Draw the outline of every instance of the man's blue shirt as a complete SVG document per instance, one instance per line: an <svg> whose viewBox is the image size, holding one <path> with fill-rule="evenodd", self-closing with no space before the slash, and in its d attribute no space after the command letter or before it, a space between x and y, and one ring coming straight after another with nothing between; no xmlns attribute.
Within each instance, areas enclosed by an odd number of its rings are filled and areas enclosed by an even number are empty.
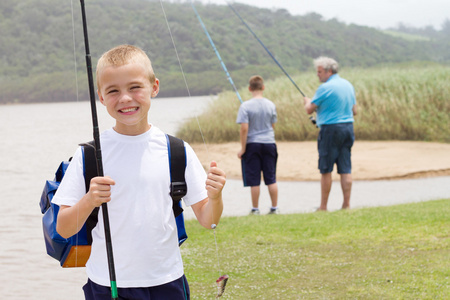
<svg viewBox="0 0 450 300"><path fill-rule="evenodd" d="M317 105L317 125L319 126L326 124L333 124L354 122L352 107L356 104L356 100L354 88L350 82L342 78L337 74L332 74L326 82L320 85L315 94L311 102Z"/></svg>

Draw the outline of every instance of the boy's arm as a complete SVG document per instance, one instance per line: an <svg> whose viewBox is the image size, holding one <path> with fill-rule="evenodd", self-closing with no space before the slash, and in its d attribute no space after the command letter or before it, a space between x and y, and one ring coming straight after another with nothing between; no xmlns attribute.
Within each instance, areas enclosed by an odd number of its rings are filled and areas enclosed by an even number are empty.
<svg viewBox="0 0 450 300"><path fill-rule="evenodd" d="M224 186L226 182L226 176L224 171L217 167L217 163L213 161L210 165L210 168L207 175L206 186L208 197L197 203L191 206L200 224L204 227L210 229L212 224L218 224L223 210L222 191Z"/></svg>
<svg viewBox="0 0 450 300"><path fill-rule="evenodd" d="M96 177L91 180L89 191L75 205L71 206L61 205L58 215L56 229L58 233L64 238L68 238L78 233L95 207L99 207L103 203L111 201L111 185L116 184L111 178L106 176L107 177Z"/></svg>
<svg viewBox="0 0 450 300"><path fill-rule="evenodd" d="M247 123L241 123L240 133L241 149L237 154L239 159L241 159L244 154L246 150L247 137L248 133L249 124Z"/></svg>

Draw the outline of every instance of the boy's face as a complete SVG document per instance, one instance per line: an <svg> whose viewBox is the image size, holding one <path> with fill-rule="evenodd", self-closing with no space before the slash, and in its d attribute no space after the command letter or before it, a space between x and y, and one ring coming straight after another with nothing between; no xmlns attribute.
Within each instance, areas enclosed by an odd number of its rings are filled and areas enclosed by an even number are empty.
<svg viewBox="0 0 450 300"><path fill-rule="evenodd" d="M159 89L159 81L157 78L153 84L149 81L148 72L139 64L131 63L119 67L109 66L102 69L99 73L99 86L98 95L101 103L105 105L109 114L116 120L115 131L121 134L128 135L138 135L147 131L151 127L148 123L148 113L151 103L151 98L157 96Z"/></svg>

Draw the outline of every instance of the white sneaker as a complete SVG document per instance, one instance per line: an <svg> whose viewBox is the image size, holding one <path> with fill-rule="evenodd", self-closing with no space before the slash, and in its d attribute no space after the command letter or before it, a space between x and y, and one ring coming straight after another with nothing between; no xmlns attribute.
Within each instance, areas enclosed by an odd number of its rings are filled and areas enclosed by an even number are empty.
<svg viewBox="0 0 450 300"><path fill-rule="evenodd" d="M271 208L268 214L279 214L280 213L279 208Z"/></svg>
<svg viewBox="0 0 450 300"><path fill-rule="evenodd" d="M260 215L260 213L259 209L253 209L250 211L250 215Z"/></svg>

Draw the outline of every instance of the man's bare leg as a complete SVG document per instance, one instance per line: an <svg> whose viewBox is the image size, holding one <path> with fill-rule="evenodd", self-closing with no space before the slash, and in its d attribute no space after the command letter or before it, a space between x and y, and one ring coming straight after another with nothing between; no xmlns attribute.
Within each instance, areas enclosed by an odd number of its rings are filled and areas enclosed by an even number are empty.
<svg viewBox="0 0 450 300"><path fill-rule="evenodd" d="M344 198L343 201L342 209L349 209L350 207L350 200L352 184L352 175L350 174L340 174L341 178L341 186Z"/></svg>
<svg viewBox="0 0 450 300"><path fill-rule="evenodd" d="M318 210L325 211L327 210L327 205L329 194L331 189L332 181L332 176L331 171L330 173L326 173L322 174L321 179L321 204Z"/></svg>

